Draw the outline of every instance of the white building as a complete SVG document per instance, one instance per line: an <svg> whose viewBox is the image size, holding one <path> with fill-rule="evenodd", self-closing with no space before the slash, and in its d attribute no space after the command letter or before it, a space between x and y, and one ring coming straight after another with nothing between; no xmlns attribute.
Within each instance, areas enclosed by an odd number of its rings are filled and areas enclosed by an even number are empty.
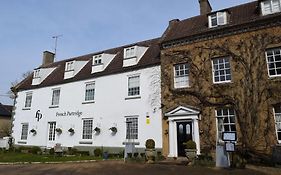
<svg viewBox="0 0 281 175"><path fill-rule="evenodd" d="M88 150L91 150L97 147L103 147L109 150L119 150L124 147L124 143L133 141L137 143L136 147L141 149L145 147L145 141L150 138L154 139L156 144L156 148L162 149L162 132L160 100L161 100L160 79L160 52L158 44L158 39L154 39L104 51L79 57L53 63L54 58L54 54L44 51L43 65L34 70L33 74L22 82L17 86L18 96L16 99L16 107L13 125L13 136L15 140L15 144L21 146L37 146L49 148L54 147L55 143L60 143L64 147L75 147ZM70 132L72 128L75 132Z"/></svg>

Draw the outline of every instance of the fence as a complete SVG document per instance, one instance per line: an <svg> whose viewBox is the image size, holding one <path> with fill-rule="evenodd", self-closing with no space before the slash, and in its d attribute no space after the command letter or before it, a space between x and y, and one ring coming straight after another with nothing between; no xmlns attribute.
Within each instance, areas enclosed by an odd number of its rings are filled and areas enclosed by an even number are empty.
<svg viewBox="0 0 281 175"><path fill-rule="evenodd" d="M0 138L0 148L10 149L9 148L9 143L8 145L9 139L9 137L2 137L4 138Z"/></svg>

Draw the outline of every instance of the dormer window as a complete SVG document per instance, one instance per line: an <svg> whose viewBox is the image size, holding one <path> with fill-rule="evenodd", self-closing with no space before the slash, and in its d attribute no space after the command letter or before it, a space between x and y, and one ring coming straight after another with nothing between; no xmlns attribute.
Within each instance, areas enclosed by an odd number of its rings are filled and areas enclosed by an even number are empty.
<svg viewBox="0 0 281 175"><path fill-rule="evenodd" d="M73 60L73 61L66 62L65 65L64 79L67 79L72 78L80 72L82 68L86 65L88 61Z"/></svg>
<svg viewBox="0 0 281 175"><path fill-rule="evenodd" d="M94 55L92 61L92 72L90 73L95 73L104 71L111 62L116 55L117 54L105 53L101 53L103 54Z"/></svg>
<svg viewBox="0 0 281 175"><path fill-rule="evenodd" d="M148 47L143 46L139 46L135 45L135 46L124 48L124 52L123 67L127 67L137 65L140 60L145 54L148 49Z"/></svg>
<svg viewBox="0 0 281 175"><path fill-rule="evenodd" d="M43 68L35 69L33 73L32 85L38 85L42 83L56 68L57 67L51 67L49 68Z"/></svg>
<svg viewBox="0 0 281 175"><path fill-rule="evenodd" d="M281 0L264 0L266 1L262 1L261 4L262 14L265 15L276 13L281 11Z"/></svg>
<svg viewBox="0 0 281 175"><path fill-rule="evenodd" d="M227 12L216 12L216 13L209 15L209 28L218 27L218 26L227 24Z"/></svg>
<svg viewBox="0 0 281 175"><path fill-rule="evenodd" d="M34 80L36 78L40 78L40 69L38 69L34 71L34 78L33 76Z"/></svg>
<svg viewBox="0 0 281 175"><path fill-rule="evenodd" d="M102 64L102 54L94 56L94 65L97 65Z"/></svg>
<svg viewBox="0 0 281 175"><path fill-rule="evenodd" d="M126 59L136 57L136 47L131 47L129 48L125 48L124 51L124 59Z"/></svg>
<svg viewBox="0 0 281 175"><path fill-rule="evenodd" d="M68 62L66 63L66 67L65 71L74 71L74 61L70 61L72 62Z"/></svg>

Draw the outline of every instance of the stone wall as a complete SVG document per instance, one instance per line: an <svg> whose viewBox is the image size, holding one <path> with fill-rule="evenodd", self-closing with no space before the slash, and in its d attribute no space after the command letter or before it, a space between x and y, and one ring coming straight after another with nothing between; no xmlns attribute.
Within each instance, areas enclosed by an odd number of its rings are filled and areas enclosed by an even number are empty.
<svg viewBox="0 0 281 175"><path fill-rule="evenodd" d="M236 127L238 131L238 140L237 144L254 152L269 153L272 151L272 146L276 145L277 141L273 113L273 105L281 102L281 77L269 78L265 54L265 50L269 48L281 47L281 27L274 27L245 33L222 38L215 38L205 41L197 42L186 45L169 48L161 51L162 98L163 114L175 108L180 105L185 106L193 106L201 109L201 114L202 118L199 122L200 138L201 148L207 146L215 149L217 130L215 112L216 108L227 107L231 107L235 109L236 113ZM230 58L232 79L231 83L217 84L213 84L212 71L212 58L220 57L227 56ZM175 89L173 84L174 70L173 66L176 64L188 62L190 66L189 79L190 77L190 88ZM163 116L163 151L166 156L168 153L168 124L167 119Z"/></svg>

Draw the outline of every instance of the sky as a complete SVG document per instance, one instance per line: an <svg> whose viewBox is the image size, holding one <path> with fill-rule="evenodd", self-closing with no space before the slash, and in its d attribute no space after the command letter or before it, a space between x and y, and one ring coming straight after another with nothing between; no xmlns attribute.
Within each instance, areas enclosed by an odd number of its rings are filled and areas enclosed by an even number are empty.
<svg viewBox="0 0 281 175"><path fill-rule="evenodd" d="M5 104L12 104L12 100L6 96L11 86L11 82L20 81L23 74L36 68L42 64L42 53L46 50L54 52L55 41L52 36L63 35L58 38L56 61L62 60L128 44L149 39L160 37L167 27L170 20L175 19L184 19L199 15L200 12L198 0L95 0L0 0L0 95L0 103ZM209 0L214 11L249 2L253 0Z"/></svg>

